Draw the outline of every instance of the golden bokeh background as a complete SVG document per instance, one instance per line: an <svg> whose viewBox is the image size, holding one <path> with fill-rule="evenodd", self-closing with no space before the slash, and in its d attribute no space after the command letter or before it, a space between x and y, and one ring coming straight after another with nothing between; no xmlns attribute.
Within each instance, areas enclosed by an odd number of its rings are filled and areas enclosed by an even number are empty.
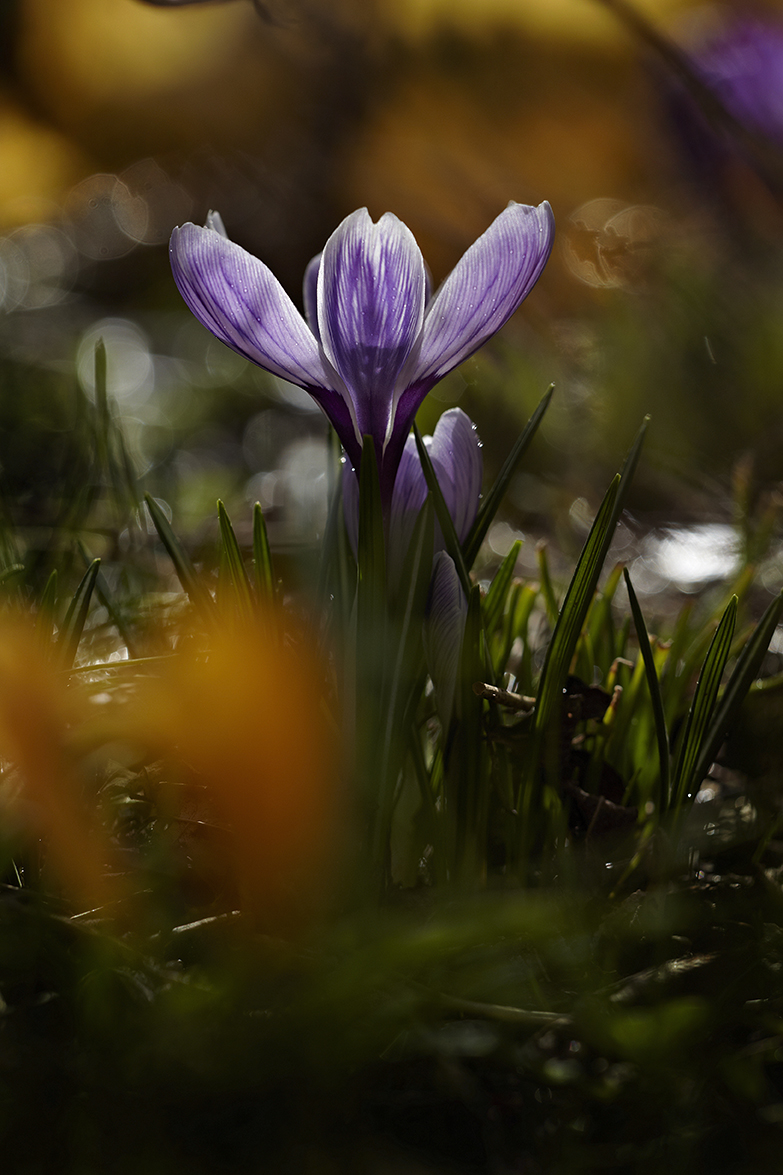
<svg viewBox="0 0 783 1175"><path fill-rule="evenodd" d="M226 167L223 183L230 188L234 171L246 185L255 172L267 203L265 217L287 238L314 234L354 207L367 204L375 215L390 207L413 225L436 272L441 272L511 197L531 203L548 197L561 217L595 196L641 201L657 195L659 135L646 78L639 68L640 48L617 18L595 0L360 0L275 0L270 23L245 2L162 9L131 0L19 0L14 17L10 75L0 93L0 229L48 218L80 180L93 173L118 172L141 158L165 158L175 170ZM693 7L684 0L651 0L637 6L665 29ZM246 197L236 219L252 221L252 200ZM298 234L292 227L287 208L304 217ZM190 175L199 205L199 181Z"/></svg>

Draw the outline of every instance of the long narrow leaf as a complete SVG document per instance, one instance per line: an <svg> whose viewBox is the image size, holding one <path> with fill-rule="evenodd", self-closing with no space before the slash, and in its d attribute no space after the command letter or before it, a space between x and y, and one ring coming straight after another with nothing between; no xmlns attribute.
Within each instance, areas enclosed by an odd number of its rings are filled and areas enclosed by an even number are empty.
<svg viewBox="0 0 783 1175"><path fill-rule="evenodd" d="M35 625L36 636L45 649L50 649L53 635L58 584L58 574L57 569L53 569L48 578L40 598L36 614Z"/></svg>
<svg viewBox="0 0 783 1175"><path fill-rule="evenodd" d="M608 490L584 547L570 584L547 651L540 685L536 711L538 728L542 729L558 713L562 692L579 637L600 573L607 536L613 530L620 479L618 474Z"/></svg>
<svg viewBox="0 0 783 1175"><path fill-rule="evenodd" d="M731 598L714 635L705 659L688 715L679 751L675 770L672 797L675 808L679 808L685 800L691 798L694 788L701 780L697 778L696 769L704 757L702 753L706 749L706 737L714 711L721 678L729 655L735 627L738 601L736 596Z"/></svg>
<svg viewBox="0 0 783 1175"><path fill-rule="evenodd" d="M589 613L586 626L591 640L595 655L595 663L607 674L615 658L620 654L616 646L615 624L612 611L612 604L616 590L623 576L623 565L618 563L609 572L600 594L595 600Z"/></svg>
<svg viewBox="0 0 783 1175"><path fill-rule="evenodd" d="M644 619L628 571L624 567L623 572L638 641L645 668L653 713L658 751L660 776L659 812L665 811L669 807L671 782L671 772L668 735L659 679Z"/></svg>
<svg viewBox="0 0 783 1175"><path fill-rule="evenodd" d="M149 493L145 493L144 498L155 528L174 565L175 571L183 588L193 604L199 608L205 616L211 618L214 614L214 603L208 591L202 584L184 547L175 534L161 507Z"/></svg>
<svg viewBox="0 0 783 1175"><path fill-rule="evenodd" d="M136 475L123 431L113 411L108 393L106 348L103 339L96 341L94 357L96 414L95 439L100 476L112 489L117 507L128 501L138 510L139 502Z"/></svg>
<svg viewBox="0 0 783 1175"><path fill-rule="evenodd" d="M100 566L100 559L95 559L87 570L78 587L70 604L59 635L59 660L61 668L68 669L72 667L83 631L89 609L90 602Z"/></svg>
<svg viewBox="0 0 783 1175"><path fill-rule="evenodd" d="M274 577L274 572L266 525L261 504L256 502L253 509L253 542L254 576L256 592L259 602L263 605L267 605L273 602L275 592Z"/></svg>
<svg viewBox="0 0 783 1175"><path fill-rule="evenodd" d="M463 546L465 562L468 568L472 567L485 536L495 516L519 462L532 441L551 401L554 391L554 384L550 386L512 448L501 468L493 485L483 500L476 518Z"/></svg>
<svg viewBox="0 0 783 1175"><path fill-rule="evenodd" d="M556 624L558 616L558 604L550 574L546 543L540 541L536 550L536 556L539 572L540 592L546 608L547 619L552 627Z"/></svg>
<svg viewBox="0 0 783 1175"><path fill-rule="evenodd" d="M715 708L709 728L704 737L693 775L697 780L704 778L758 673L772 637L783 614L783 591L770 604L739 655L721 698Z"/></svg>
<svg viewBox="0 0 783 1175"><path fill-rule="evenodd" d="M448 755L446 774L446 803L450 853L450 871L453 879L474 882L484 878L486 865L487 816L490 790L482 769L484 753L481 725L481 716L485 704L472 688L483 672L481 603L479 585L474 585L470 593L461 653L457 704L458 720L454 740Z"/></svg>
<svg viewBox="0 0 783 1175"><path fill-rule="evenodd" d="M620 473L615 478L607 492L589 533L566 594L546 655L540 681L535 723L535 749L537 754L543 737L559 719L562 694L571 663L625 499L641 451L647 424L645 419Z"/></svg>
<svg viewBox="0 0 783 1175"><path fill-rule="evenodd" d="M455 530L454 523L446 503L433 466L417 425L414 421L413 429L416 445L422 468L433 503L436 516L442 531L447 552L453 560L461 585L466 597L470 594L471 585L461 546Z"/></svg>
<svg viewBox="0 0 783 1175"><path fill-rule="evenodd" d="M95 583L95 593L100 603L106 610L110 618L126 645L129 657L134 658L136 655L133 638L121 613L115 605L108 584L99 568ZM91 566L93 559L83 542L79 540L78 545L83 560L87 569Z"/></svg>
<svg viewBox="0 0 783 1175"><path fill-rule="evenodd" d="M218 500L217 505L223 557L222 569L225 571L227 595L232 599L238 615L247 622L252 622L254 618L254 603L251 588L238 542L228 514L222 501Z"/></svg>
<svg viewBox="0 0 783 1175"><path fill-rule="evenodd" d="M24 573L26 567L21 563L15 563L0 570L0 588L5 589L10 583L13 587L13 581Z"/></svg>
<svg viewBox="0 0 783 1175"><path fill-rule="evenodd" d="M96 446L100 473L110 480L109 461L110 439L110 427L111 419L107 386L107 356L104 340L100 337L96 342L94 350L94 371L96 415Z"/></svg>
<svg viewBox="0 0 783 1175"><path fill-rule="evenodd" d="M522 545L521 540L515 540L494 576L491 584L483 603L484 620L486 632L490 634L494 632L502 617L512 581L517 558Z"/></svg>

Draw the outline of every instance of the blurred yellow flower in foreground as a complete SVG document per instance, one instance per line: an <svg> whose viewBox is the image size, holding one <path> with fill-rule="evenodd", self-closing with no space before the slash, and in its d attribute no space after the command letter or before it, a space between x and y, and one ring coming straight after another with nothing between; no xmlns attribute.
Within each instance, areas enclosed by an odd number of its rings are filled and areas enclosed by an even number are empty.
<svg viewBox="0 0 783 1175"><path fill-rule="evenodd" d="M68 675L58 670L44 645L23 616L6 616L0 624L0 756L4 786L2 796L7 816L21 822L30 833L46 842L46 859L73 900L88 909L102 906L119 895L116 884L107 872L107 843L93 825L81 791L81 783L70 746L72 733L85 716L83 691L68 688Z"/></svg>
<svg viewBox="0 0 783 1175"><path fill-rule="evenodd" d="M226 825L231 836L233 865L243 907L253 913L261 925L289 929L320 906L331 890L341 806L337 786L335 738L322 705L323 685L315 657L250 628L227 628L213 635L208 653L186 650L161 664L159 675L142 679L122 721L128 735L165 760L172 778L200 789L208 817Z"/></svg>
<svg viewBox="0 0 783 1175"><path fill-rule="evenodd" d="M43 842L45 863L79 909L104 907L129 893L112 872L113 845L99 823L97 796L91 812L87 796L101 755L112 759L119 746L131 745L137 762L163 759L163 778L178 786L163 789L161 818L218 828L229 846L228 866L243 909L263 928L292 932L325 905L333 891L343 808L338 787L336 738L323 704L323 680L316 657L260 630L230 625L213 633L208 651L190 646L159 663L158 671L138 678L114 702L97 707L88 701L96 687L63 671L25 617L0 619L0 800L5 827L15 826Z"/></svg>

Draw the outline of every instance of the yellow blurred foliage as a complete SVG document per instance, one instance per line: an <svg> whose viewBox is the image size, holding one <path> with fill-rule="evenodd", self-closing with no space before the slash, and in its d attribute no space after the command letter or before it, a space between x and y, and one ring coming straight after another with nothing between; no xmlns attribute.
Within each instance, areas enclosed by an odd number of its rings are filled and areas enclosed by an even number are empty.
<svg viewBox="0 0 783 1175"><path fill-rule="evenodd" d="M3 806L34 835L46 842L46 858L72 899L86 909L101 906L119 896L116 884L107 874L108 843L94 827L80 791L80 782L70 747L71 731L85 719L84 696L80 690L68 688L68 675L58 670L27 619L21 616L5 616L0 624L0 753L4 769Z"/></svg>
<svg viewBox="0 0 783 1175"><path fill-rule="evenodd" d="M226 624L213 634L208 652L191 647L161 662L158 673L138 677L121 701L96 706L88 701L95 688L60 670L26 618L17 616L0 621L0 803L8 820L44 843L44 858L72 900L83 909L101 907L124 895L111 873L112 848L81 792L87 781L79 775L85 754L99 757L107 747L110 758L120 744L131 745L145 762L162 757L170 786L160 816L220 831L224 856L245 910L264 926L288 933L323 908L334 891L338 853L343 840L345 810L340 791L336 740L325 710L323 681L316 658L263 630Z"/></svg>
<svg viewBox="0 0 783 1175"><path fill-rule="evenodd" d="M21 111L15 103L0 94L0 228L35 222L44 222L52 218L63 195L89 168L81 152L69 139L52 129L42 125Z"/></svg>
<svg viewBox="0 0 783 1175"><path fill-rule="evenodd" d="M525 29L534 34L566 41L586 43L620 43L626 38L616 20L595 0L397 0L394 6L401 25L415 36L426 36L439 26L448 25L471 35L479 35L489 27L501 25ZM693 5L686 0L633 0L634 8L652 20L663 21Z"/></svg>
<svg viewBox="0 0 783 1175"><path fill-rule="evenodd" d="M308 183L316 172L343 212L369 203L374 215L392 209L415 229L437 274L446 272L464 248L511 198L534 203L548 197L560 219L592 197L655 202L654 182L657 172L656 111L640 86L639 43L599 0L279 0L280 24L264 24L247 2L160 9L131 0L20 0L22 16L18 63L28 91L54 124L101 161L95 171L110 171L134 159L177 153L199 159L247 157L266 179L263 199L273 204L288 181ZM632 0L634 8L665 30L694 5L694 0ZM13 182L37 190L34 176L23 170ZM286 215L265 213L273 224Z"/></svg>
<svg viewBox="0 0 783 1175"><path fill-rule="evenodd" d="M338 829L343 815L337 780L335 739L323 709L323 685L315 658L272 637L262 629L225 627L213 634L208 654L188 649L162 664L158 675L142 679L122 718L125 734L166 760L180 782L190 783L203 797L203 818L224 823L231 836L233 864L243 905L265 925L291 928L324 902L332 892Z"/></svg>
<svg viewBox="0 0 783 1175"><path fill-rule="evenodd" d="M374 216L392 208L415 232L435 275L440 278L453 266L464 246L485 230L511 199L532 204L548 198L558 214L568 211L595 191L625 192L644 185L637 145L629 138L626 111L613 102L613 93L587 70L565 61L570 76L546 102L537 99L529 76L521 76L517 82L488 78L480 68L468 76L417 72L394 96L394 101L378 109L365 128L345 179L350 204L368 203ZM614 79L628 85L628 78L618 68Z"/></svg>
<svg viewBox="0 0 783 1175"><path fill-rule="evenodd" d="M153 8L133 0L24 0L18 59L25 86L51 121L102 157L104 171L107 163L212 143L225 150L238 141L246 141L248 128L266 122L267 112L278 109L279 95L285 91L285 61L279 61L260 36L257 21L250 4L210 5L169 9Z"/></svg>
<svg viewBox="0 0 783 1175"><path fill-rule="evenodd" d="M86 97L98 102L119 93L131 102L152 93L164 94L174 86L195 80L217 60L234 47L246 14L242 5L198 6L177 10L151 7L131 0L23 0L23 55L26 65L55 85L59 82L68 89L79 88Z"/></svg>

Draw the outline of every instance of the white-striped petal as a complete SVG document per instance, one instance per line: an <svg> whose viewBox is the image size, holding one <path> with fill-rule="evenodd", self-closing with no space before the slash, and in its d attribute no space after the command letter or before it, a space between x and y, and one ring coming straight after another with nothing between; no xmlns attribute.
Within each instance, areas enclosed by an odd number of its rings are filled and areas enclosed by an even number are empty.
<svg viewBox="0 0 783 1175"><path fill-rule="evenodd" d="M511 203L489 228L467 251L441 286L427 308L418 355L406 381L408 385L424 384L431 386L476 350L503 326L534 286L550 254L554 236L554 219L549 204L545 202L537 207Z"/></svg>

